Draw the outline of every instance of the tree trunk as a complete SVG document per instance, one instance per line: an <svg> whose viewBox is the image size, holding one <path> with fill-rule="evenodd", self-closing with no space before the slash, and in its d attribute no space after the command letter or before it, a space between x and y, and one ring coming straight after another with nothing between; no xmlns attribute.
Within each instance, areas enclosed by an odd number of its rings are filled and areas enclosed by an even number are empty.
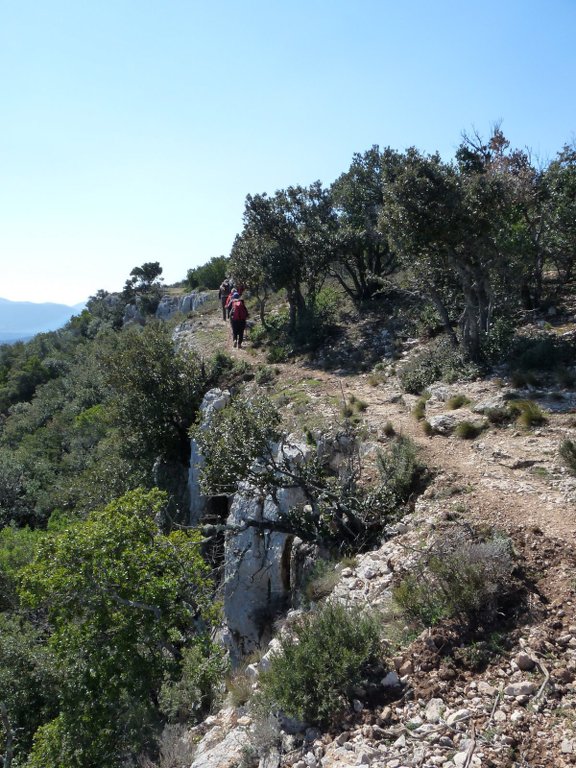
<svg viewBox="0 0 576 768"><path fill-rule="evenodd" d="M447 334L453 346L458 346L458 340L456 334L453 329L447 310L438 292L430 282L428 288L429 295L441 319Z"/></svg>

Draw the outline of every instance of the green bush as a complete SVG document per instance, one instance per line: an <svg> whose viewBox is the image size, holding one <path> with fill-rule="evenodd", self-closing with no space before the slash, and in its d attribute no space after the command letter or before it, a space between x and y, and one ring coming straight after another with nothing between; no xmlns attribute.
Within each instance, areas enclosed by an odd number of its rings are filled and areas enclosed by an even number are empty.
<svg viewBox="0 0 576 768"><path fill-rule="evenodd" d="M560 387L572 389L576 386L576 375L573 369L569 368L564 365L560 365L554 372L555 378Z"/></svg>
<svg viewBox="0 0 576 768"><path fill-rule="evenodd" d="M370 665L378 663L380 659L380 623L376 616L339 605L328 604L318 610L304 615L294 626L291 635L282 637L280 651L272 656L269 670L261 676L263 693L289 716L296 717L312 725L326 727L336 720L348 707L354 688L362 684Z"/></svg>
<svg viewBox="0 0 576 768"><path fill-rule="evenodd" d="M263 366L257 369L255 376L255 380L258 385L263 386L270 383L274 380L276 373L274 369L268 366Z"/></svg>
<svg viewBox="0 0 576 768"><path fill-rule="evenodd" d="M510 363L513 368L525 371L549 371L559 366L572 364L576 350L574 340L558 337L555 333L541 332L535 335L517 337L509 354Z"/></svg>
<svg viewBox="0 0 576 768"><path fill-rule="evenodd" d="M484 541L476 534L462 527L435 541L428 551L422 555L414 567L393 590L394 599L406 616L426 626L434 625L443 618L457 618L468 626L475 625L484 620L493 620L497 613L500 603L514 587L512 579L513 563L510 540L496 535Z"/></svg>
<svg viewBox="0 0 576 768"><path fill-rule="evenodd" d="M481 342L481 354L486 363L493 365L501 362L508 357L515 333L515 324L508 318L497 318L492 324L490 330L484 336Z"/></svg>
<svg viewBox="0 0 576 768"><path fill-rule="evenodd" d="M418 446L408 437L400 435L393 441L389 451L385 454L380 451L377 455L377 466L382 484L392 496L397 507L406 502L421 479L424 468L418 459Z"/></svg>
<svg viewBox="0 0 576 768"><path fill-rule="evenodd" d="M540 386L541 382L541 378L536 375L535 371L525 370L513 370L510 375L511 385L517 388L536 387Z"/></svg>
<svg viewBox="0 0 576 768"><path fill-rule="evenodd" d="M406 392L413 394L419 394L430 385L436 381L441 380L452 383L462 378L472 378L478 375L479 371L478 367L466 359L461 350L445 340L430 345L418 353L403 365L398 375L401 383Z"/></svg>
<svg viewBox="0 0 576 768"><path fill-rule="evenodd" d="M198 722L202 716L207 714L214 701L227 669L222 648L212 643L198 642L182 650L180 679L174 681L167 676L160 690L159 697L159 706L170 722L191 723Z"/></svg>
<svg viewBox="0 0 576 768"><path fill-rule="evenodd" d="M190 430L190 434L197 442L204 460L201 477L202 491L208 495L214 495L234 493L238 482L246 477L249 468L255 460L262 456L268 444L279 436L278 427L280 418L277 409L268 398L261 396L254 400L250 400L237 396L226 407L214 414L209 424L204 428L198 424ZM234 450L237 446L242 446L242 450Z"/></svg>

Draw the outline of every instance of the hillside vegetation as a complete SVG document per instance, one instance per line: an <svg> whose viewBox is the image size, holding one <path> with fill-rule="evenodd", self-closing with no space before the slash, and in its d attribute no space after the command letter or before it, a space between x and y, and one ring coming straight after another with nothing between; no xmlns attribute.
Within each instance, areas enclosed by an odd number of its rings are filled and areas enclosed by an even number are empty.
<svg viewBox="0 0 576 768"><path fill-rule="evenodd" d="M240 747L213 765L340 765L368 763L375 765L564 765L576 752L570 736L576 638L573 604L576 372L573 285L576 170L574 149L566 146L546 168L537 168L496 129L488 141L465 137L452 164L416 151L368 150L327 190L318 184L247 197L244 224L230 255L191 271L181 286L162 287L158 262L135 267L120 293L96 292L84 311L60 330L0 348L0 748L5 766L34 768L209 765L189 744L206 734L217 746L229 732ZM266 664L232 669L220 643L222 581L221 518L190 526L188 476L193 434L205 458L201 491L227 508L238 489L248 482L271 496L296 486L306 500L274 525L308 547L306 581L293 591L291 613ZM215 290L226 273L244 287L251 316L247 349L233 350ZM155 315L161 297L206 288L207 301L197 311L160 321ZM201 399L214 387L228 390L232 399L206 430L198 427ZM310 447L310 462L278 462L278 447L289 447L289 435ZM545 762L542 733L551 741L555 763ZM277 614L266 617L268 634L277 630ZM290 735L282 716L300 719ZM338 463L322 458L337 444ZM435 699L443 713L425 714ZM448 720L468 705L468 714Z"/></svg>

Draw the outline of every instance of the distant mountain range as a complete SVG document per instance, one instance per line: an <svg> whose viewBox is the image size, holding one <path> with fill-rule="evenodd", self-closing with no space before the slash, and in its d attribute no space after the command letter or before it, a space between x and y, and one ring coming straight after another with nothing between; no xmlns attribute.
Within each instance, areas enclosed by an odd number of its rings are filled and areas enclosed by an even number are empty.
<svg viewBox="0 0 576 768"><path fill-rule="evenodd" d="M10 343L31 338L38 333L56 330L64 325L74 315L80 313L85 306L85 302L72 306L53 303L40 303L12 301L0 297L0 343Z"/></svg>

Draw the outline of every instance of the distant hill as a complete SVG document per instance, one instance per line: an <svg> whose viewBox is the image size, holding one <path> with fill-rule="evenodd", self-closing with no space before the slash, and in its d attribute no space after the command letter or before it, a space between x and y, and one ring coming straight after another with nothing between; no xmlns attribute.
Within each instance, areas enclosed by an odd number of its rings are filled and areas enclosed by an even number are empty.
<svg viewBox="0 0 576 768"><path fill-rule="evenodd" d="M11 301L0 297L0 343L10 343L21 340L27 340L38 333L56 330L64 325L72 316L81 312L86 303L81 303L74 306L52 303L40 303Z"/></svg>

